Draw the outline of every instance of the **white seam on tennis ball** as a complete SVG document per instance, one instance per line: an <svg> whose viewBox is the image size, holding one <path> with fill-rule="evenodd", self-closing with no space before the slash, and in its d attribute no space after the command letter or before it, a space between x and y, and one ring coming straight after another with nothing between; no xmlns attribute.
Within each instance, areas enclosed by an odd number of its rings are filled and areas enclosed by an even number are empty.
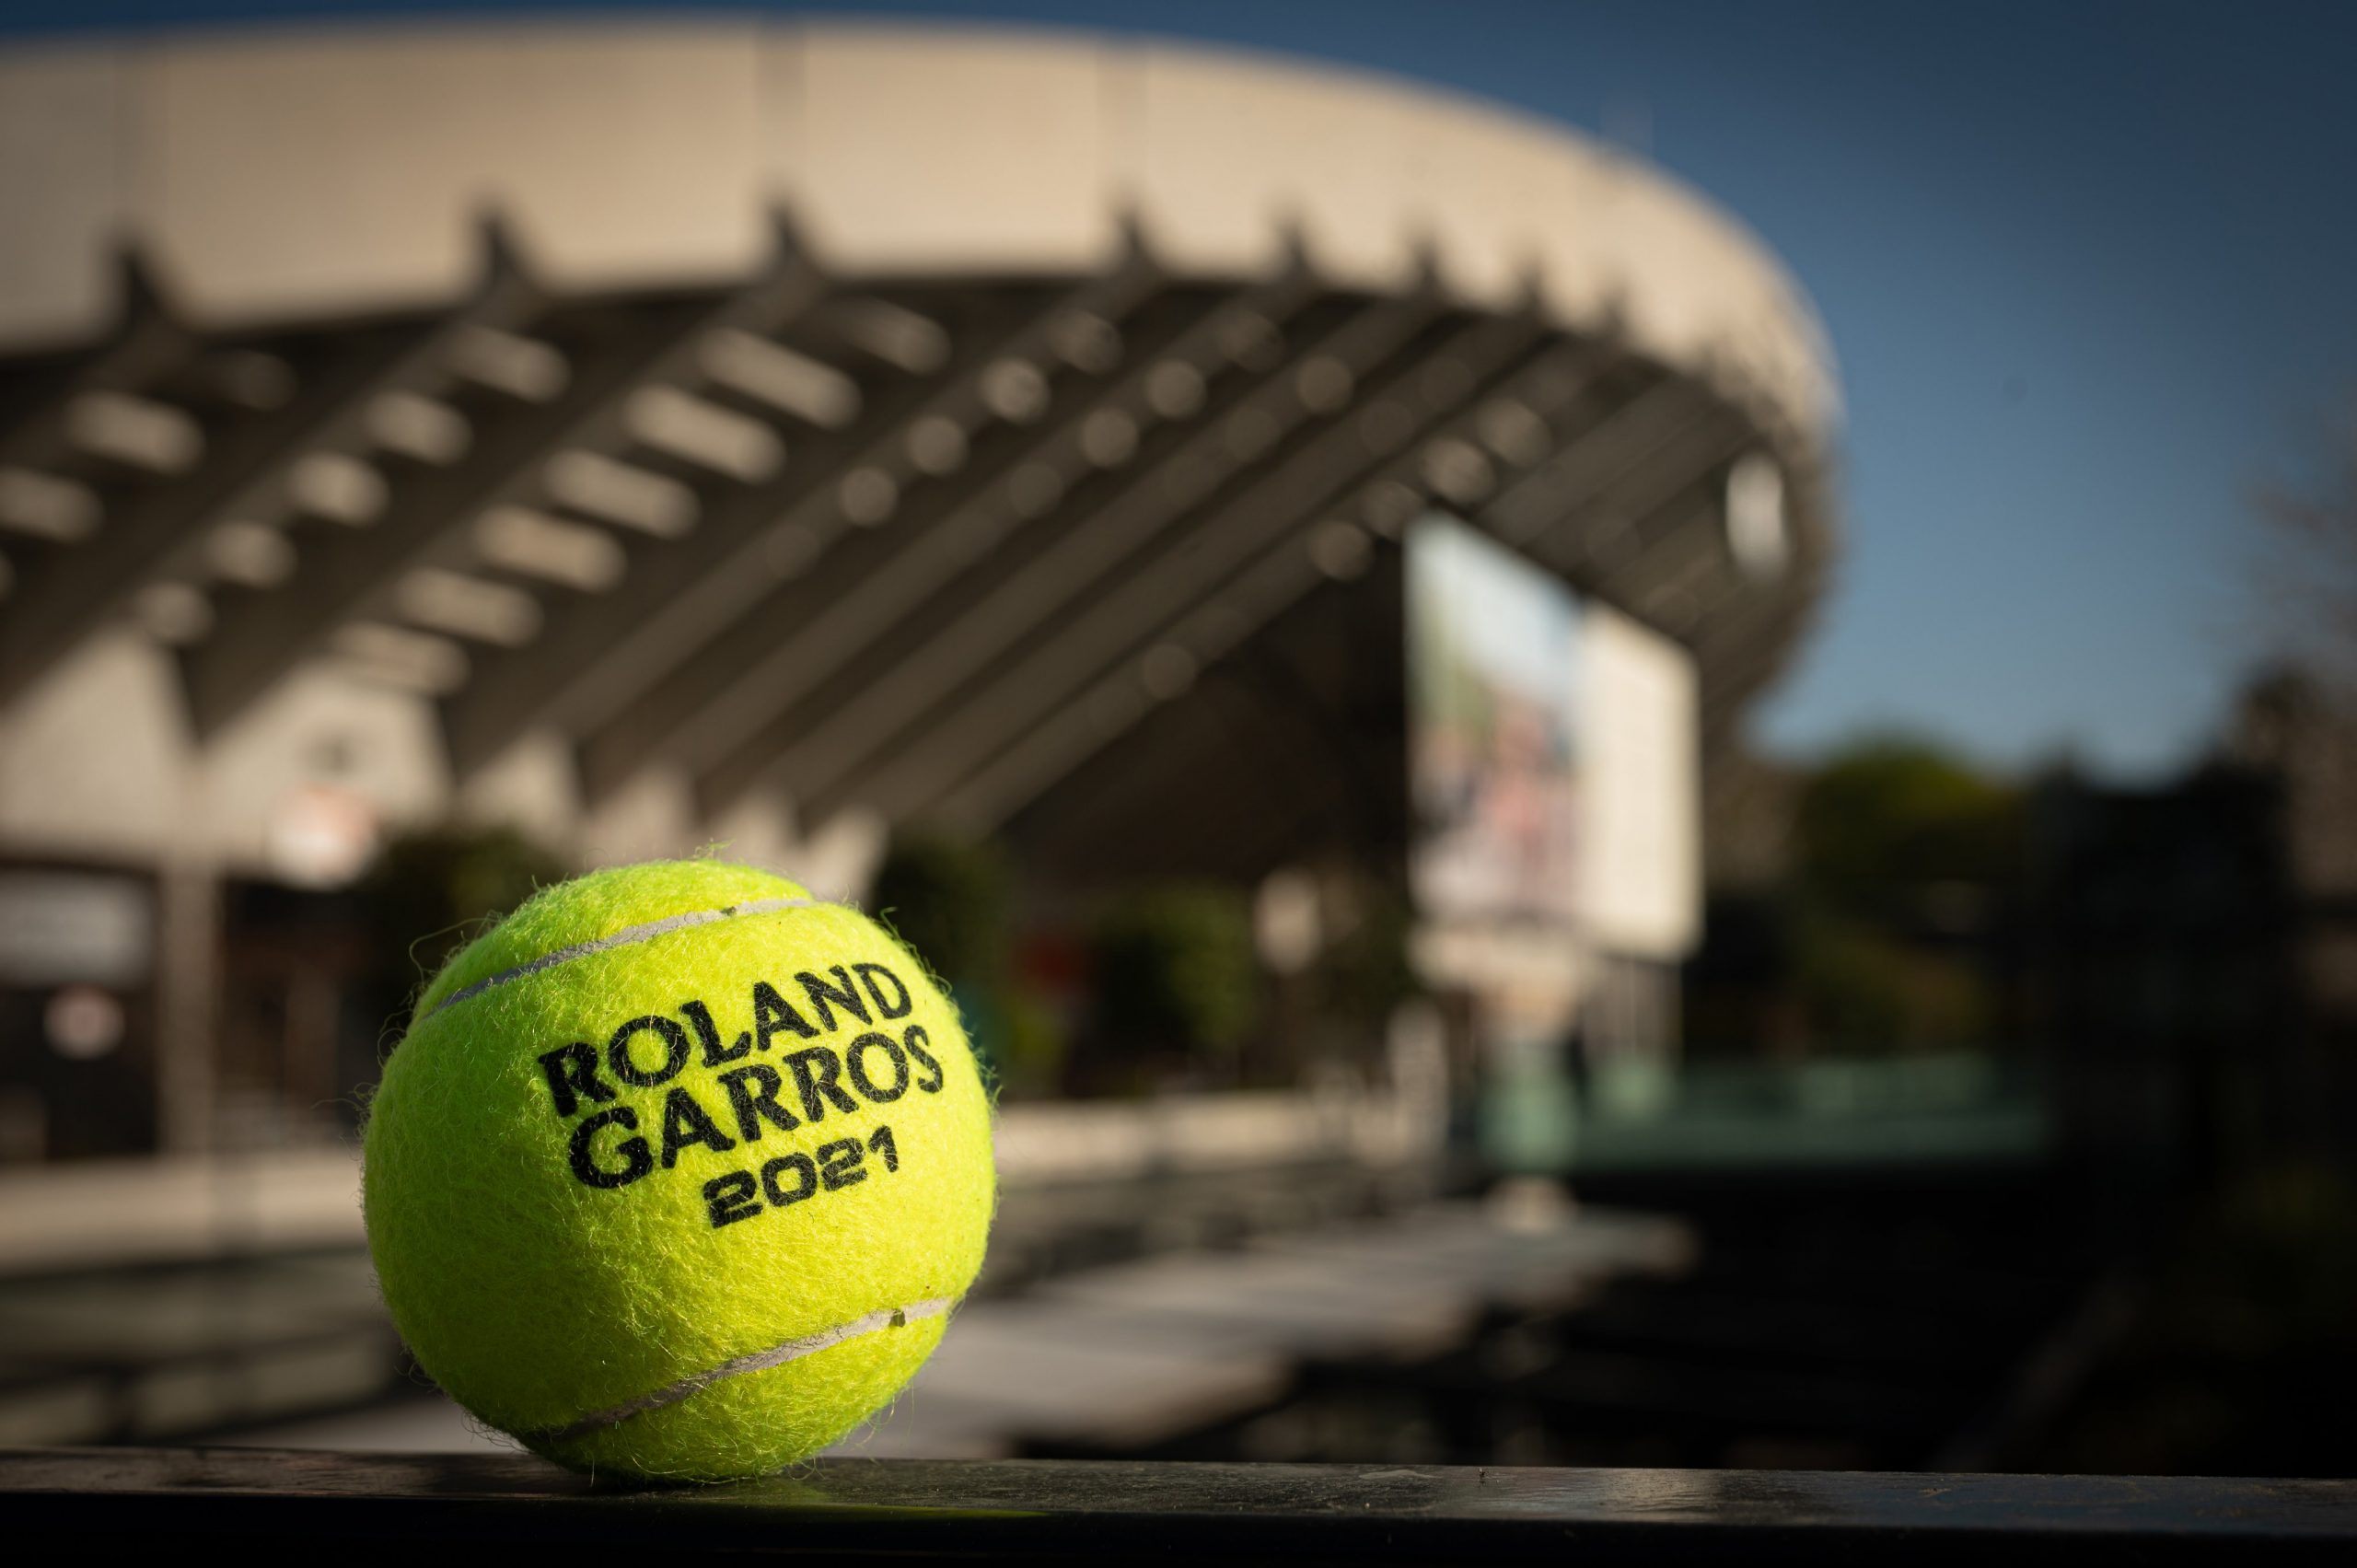
<svg viewBox="0 0 2357 1568"><path fill-rule="evenodd" d="M615 1407L592 1413L544 1434L548 1441L563 1442L584 1437L633 1417L684 1400L705 1388L728 1378L776 1367L865 1334L904 1326L912 1321L946 1314L956 1303L955 1297L938 1297L903 1307L882 1309L765 1350L736 1358Z"/></svg>
<svg viewBox="0 0 2357 1568"><path fill-rule="evenodd" d="M447 995L424 1016L429 1018L458 1004L487 991L575 959L647 941L678 931L739 916L773 912L789 909L835 907L827 900L808 898L780 898L683 913L623 929L604 937L559 948L472 983Z"/></svg>

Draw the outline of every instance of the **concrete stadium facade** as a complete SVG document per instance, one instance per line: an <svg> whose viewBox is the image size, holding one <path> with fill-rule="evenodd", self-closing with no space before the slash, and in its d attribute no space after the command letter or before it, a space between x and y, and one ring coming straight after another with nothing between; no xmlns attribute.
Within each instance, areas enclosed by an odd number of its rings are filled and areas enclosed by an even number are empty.
<svg viewBox="0 0 2357 1568"><path fill-rule="evenodd" d="M1772 259L1733 225L1659 174L1556 128L1394 83L1180 49L1042 35L736 26L578 31L348 33L32 51L0 64L0 329L10 430L0 457L2 835L106 849L152 848L188 833L119 776L271 772L328 707L383 706L385 731L421 730L377 786L394 810L515 808L616 850L735 826L775 799L863 804L854 777L882 782L881 809L999 817L1154 697L1142 661L1158 646L1202 662L1353 545L1395 535L1412 499L1454 506L1697 653L1708 725L1721 727L1792 647L1831 557L1825 469L1837 394L1814 319ZM1092 690L1005 691L954 757L876 769L1004 635L929 647L921 632L967 625L936 597L1024 535L1136 539L999 587L1009 622L1102 602L1154 575L1155 547L1248 509L1267 519L1181 584L1061 657ZM1747 570L1724 526L1726 469L1754 451L1776 464L1791 541L1769 572ZM864 720L813 732L805 699L865 657ZM229 816L203 833L229 856L252 854L254 782L205 790ZM1132 488L1179 489L1151 518ZM1286 462L1337 432L1325 462Z"/></svg>
<svg viewBox="0 0 2357 1568"><path fill-rule="evenodd" d="M1262 631L1384 557L1423 511L1459 516L1692 659L1697 747L1707 759L1801 639L1832 568L1837 377L1808 302L1755 238L1661 171L1552 124L1399 82L1203 50L1063 34L739 23L145 37L25 49L0 58L0 859L160 872L165 991L198 995L211 889L222 875L332 880L340 847L407 821L511 820L584 860L678 853L710 841L853 889L895 820L1002 829L1144 728Z"/></svg>

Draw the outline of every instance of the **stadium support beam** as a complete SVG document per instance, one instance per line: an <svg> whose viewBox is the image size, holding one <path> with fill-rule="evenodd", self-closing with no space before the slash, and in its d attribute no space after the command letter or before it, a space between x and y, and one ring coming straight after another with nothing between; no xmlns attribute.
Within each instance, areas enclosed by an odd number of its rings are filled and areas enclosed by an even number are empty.
<svg viewBox="0 0 2357 1568"><path fill-rule="evenodd" d="M1464 400L1475 396L1535 342L1534 323L1516 317L1463 320L1435 314L1411 337L1378 355L1370 352L1354 373L1356 390L1348 408L1309 424L1295 449L1214 505L1190 513L1154 552L1125 562L987 683L960 692L953 710L897 738L885 764L855 780L847 777L811 796L811 810L819 817L854 800L896 818L911 814L1040 724L1105 671L1136 667L1147 687L1168 692L1190 685L1199 666L1195 656L1165 640L1168 630L1189 611L1216 598L1256 560L1323 524L1384 466L1398 442L1416 443ZM1370 442L1369 431L1387 432L1387 440ZM1239 605L1230 619L1249 619Z"/></svg>
<svg viewBox="0 0 2357 1568"><path fill-rule="evenodd" d="M1154 640L1163 670L1148 669L1145 659L1122 659L1044 714L982 765L949 778L938 773L902 807L981 830L995 827L1076 769L1176 691L1170 674L1178 668L1208 668L1322 582L1364 568L1359 552L1376 548L1370 536L1394 539L1427 505L1467 505L1477 489L1493 489L1553 447L1534 448L1529 430L1557 425L1585 401L1617 353L1597 343L1546 341L1532 325L1495 322L1507 335L1474 342L1481 328L1468 333L1459 352L1484 373L1470 384L1454 377L1457 393L1434 406L1408 376L1360 411L1362 428L1388 417L1368 412L1384 399L1403 399L1401 412L1422 419L1420 434L1405 450L1353 483L1343 505L1313 509L1321 521L1306 531L1286 531L1209 595L1201 596Z"/></svg>
<svg viewBox="0 0 2357 1568"><path fill-rule="evenodd" d="M1230 292L1195 291L1187 308L1132 344L1120 377L1096 379L1085 396L1059 402L1051 420L993 475L934 514L906 545L837 594L767 654L775 672L749 724L719 726L720 709L702 714L691 734L705 800L724 804L750 789L769 760L852 702L865 703L902 660L976 600L1053 546L1073 514L1086 515L1093 496L1152 464L1185 437L1184 422L1215 417L1252 377L1225 360L1222 343L1258 343L1307 303L1314 289L1297 270L1271 284ZM1171 417L1182 402L1193 412Z"/></svg>
<svg viewBox="0 0 2357 1568"><path fill-rule="evenodd" d="M1190 428L1215 423L1260 382L1238 357L1275 352L1268 342L1315 296L1311 279L1295 268L1276 281L1230 293L1204 295L1184 319L1135 347L1119 381L1099 381L1054 417L1009 468L1007 481L973 487L895 553L768 650L775 669L753 724L715 725L716 712L700 715L693 754L706 763L705 796L723 803L735 797L802 733L854 702L865 703L908 654L1054 548L1073 514L1088 515L1097 496L1117 490L1135 472L1151 471L1190 439Z"/></svg>
<svg viewBox="0 0 2357 1568"><path fill-rule="evenodd" d="M767 330L802 310L822 289L819 279L790 246L784 246L761 278L716 300L650 303L635 310L622 328L589 344L574 359L562 389L546 401L522 402L479 432L466 457L446 467L420 466L404 473L381 514L365 528L307 530L292 578L226 616L213 636L185 652L182 663L192 718L199 736L215 734L343 625L386 601L410 570L452 558L471 563L461 543L480 513L496 505L537 500L545 459L563 450L610 451L628 444L626 407L633 394L648 386L692 377L694 358L707 334L729 329ZM437 378L449 374L438 362L430 372Z"/></svg>
<svg viewBox="0 0 2357 1568"><path fill-rule="evenodd" d="M1712 438L1726 418L1716 403L1679 381L1664 378L1573 436L1560 450L1484 508L1479 520L1493 535L1528 553L1542 564L1593 587L1591 528L1584 527L1600 517L1619 519L1621 527L1601 530L1607 535L1623 531L1649 505L1642 493L1633 506L1619 498L1618 492L1661 482L1657 476L1669 473L1673 488L1691 477L1687 452Z"/></svg>
<svg viewBox="0 0 2357 1568"><path fill-rule="evenodd" d="M890 626L896 602L920 591L939 567L944 529L968 516L969 497L1007 490L1007 470L1019 467L1027 443L1006 413L1008 388L1019 381L1041 402L1020 416L1058 421L1096 399L1115 366L1099 362L1118 351L1076 328L1106 328L1126 336L1164 296L1166 279L1143 254L1135 252L1115 273L1076 285L1005 331L968 348L945 387L865 432L841 466L869 477L892 496L888 516L858 521L847 515L840 487L827 484L778 515L750 550L741 551L700 592L666 612L681 622L681 634L655 655L639 652L640 672L593 714L577 707L561 716L579 733L583 783L593 801L610 794L654 757L691 770L763 723ZM955 434L955 464L927 463L921 447L928 431ZM971 533L949 540L954 549L988 551L996 537ZM778 540L794 540L791 572L775 569ZM1152 331L1120 354L1159 346Z"/></svg>
<svg viewBox="0 0 2357 1568"><path fill-rule="evenodd" d="M1750 604L1733 608L1697 645L1697 663L1704 679L1701 696L1706 728L1721 714L1730 715L1775 671L1782 654L1813 612L1809 602L1797 597L1762 596Z"/></svg>
<svg viewBox="0 0 2357 1568"><path fill-rule="evenodd" d="M1721 500L1713 493L1723 477L1723 469L1710 468L1640 527L1641 552L1613 578L1614 601L1628 607L1630 614L1689 645L1704 598L1744 592L1740 571L1726 550Z"/></svg>
<svg viewBox="0 0 2357 1568"><path fill-rule="evenodd" d="M1698 447L1714 427L1689 399L1647 393L1596 424L1581 427L1597 355L1567 346L1539 359L1476 412L1462 416L1424 443L1418 455L1365 489L1397 509L1399 487L1431 489L1431 505L1460 506L1494 532L1504 524L1527 530L1559 506L1626 506L1638 518L1668 489L1692 486ZM1139 667L1112 671L956 788L913 806L974 826L989 826L1012 815L1153 708L1155 697ZM1280 547L1175 628L1156 647L1175 649L1198 667L1206 666L1314 586L1320 573L1305 550ZM1449 495L1434 484L1453 468L1443 454L1475 450L1501 402L1540 412L1561 443L1530 472L1497 449L1497 430L1487 432L1491 449L1480 454L1494 499L1477 509L1469 494Z"/></svg>
<svg viewBox="0 0 2357 1568"><path fill-rule="evenodd" d="M1835 558L1836 521L1829 509L1822 474L1811 464L1788 460L1786 473L1792 550L1781 572L1771 580L1754 583L1731 574L1719 593L1706 596L1697 610L1698 633L1692 640L1700 676L1706 748L1729 740L1745 703L1772 679L1815 618Z"/></svg>
<svg viewBox="0 0 2357 1568"><path fill-rule="evenodd" d="M175 554L225 517L242 515L280 483L292 459L338 432L402 375L435 335L430 326L377 334L357 334L322 372L275 408L213 421L192 470L118 487L92 539L57 548L43 567L20 581L0 622L0 705L20 693L103 624ZM11 457L37 457L56 442L49 431L82 392L145 387L198 353L196 343L160 317L152 295L143 289L133 296L137 319L114 348L102 353L59 389L52 405L20 420L8 440Z"/></svg>
<svg viewBox="0 0 2357 1568"><path fill-rule="evenodd" d="M1691 642L1693 616L1668 600L1679 590L1700 588L1701 578L1718 576L1739 591L1741 573L1724 543L1722 494L1727 462L1753 443L1747 430L1724 411L1705 410L1679 434L1636 455L1601 487L1567 500L1565 517L1540 542L1539 560L1609 605L1679 642Z"/></svg>
<svg viewBox="0 0 2357 1568"><path fill-rule="evenodd" d="M1704 408L1677 434L1640 450L1620 452L1610 478L1556 497L1563 516L1534 547L1533 554L1543 563L1619 603L1627 596L1616 590L1633 564L1655 548L1660 516L1678 507L1706 477L1723 473L1726 464L1752 443L1742 424L1720 411Z"/></svg>
<svg viewBox="0 0 2357 1568"><path fill-rule="evenodd" d="M83 351L53 356L39 373L13 375L0 389L0 465L41 467L58 452L64 411L74 397L91 390L140 390L192 359L201 349L200 340L172 318L145 262L134 252L120 261L122 306L117 319L103 339Z"/></svg>
<svg viewBox="0 0 2357 1568"><path fill-rule="evenodd" d="M463 779L531 726L546 726L571 737L591 736L624 711L642 707L663 721L680 722L694 704L679 698L679 687L745 674L740 661L714 677L711 667L728 658L714 647L749 621L777 623L767 612L782 583L807 578L812 563L859 526L845 515L844 487L853 472L897 491L909 478L908 434L915 423L971 400L943 393L936 378L909 377L870 393L848 425L795 434L778 478L723 500L683 541L644 551L615 594L578 600L555 617L531 643L482 656L469 683L442 704L452 766ZM948 372L962 388L1003 360L1037 354L1041 336L1073 311L1109 304L1107 285L1072 290L1046 311L1023 314L1017 326L961 347Z"/></svg>
<svg viewBox="0 0 2357 1568"><path fill-rule="evenodd" d="M1438 315L1439 302L1426 290L1410 297L1359 306L1330 331L1302 344L1237 404L1198 425L1159 462L1148 464L1109 500L1069 523L1041 550L957 613L926 629L888 670L776 752L737 756L699 781L707 802L723 806L766 778L774 778L819 820L842 800L842 784L865 778L922 724L926 751L958 745L978 720L961 691L978 674L1068 621L1098 620L1109 593L1193 516L1234 505L1239 475L1349 412L1358 383L1411 348Z"/></svg>

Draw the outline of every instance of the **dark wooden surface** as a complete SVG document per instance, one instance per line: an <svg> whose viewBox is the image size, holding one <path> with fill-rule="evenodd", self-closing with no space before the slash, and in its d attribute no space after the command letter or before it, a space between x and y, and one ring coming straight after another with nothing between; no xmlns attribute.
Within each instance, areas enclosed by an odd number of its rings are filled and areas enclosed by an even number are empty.
<svg viewBox="0 0 2357 1568"><path fill-rule="evenodd" d="M438 1540L524 1551L541 1545L615 1562L721 1554L913 1561L1142 1559L1172 1562L2148 1562L2322 1559L2357 1562L2357 1481L1747 1471L1420 1468L1038 1461L964 1462L825 1460L788 1475L722 1487L647 1490L594 1483L521 1456L406 1457L248 1449L0 1449L0 1516L11 1538L99 1548L141 1542L181 1554L230 1545L294 1546L329 1562L387 1554Z"/></svg>

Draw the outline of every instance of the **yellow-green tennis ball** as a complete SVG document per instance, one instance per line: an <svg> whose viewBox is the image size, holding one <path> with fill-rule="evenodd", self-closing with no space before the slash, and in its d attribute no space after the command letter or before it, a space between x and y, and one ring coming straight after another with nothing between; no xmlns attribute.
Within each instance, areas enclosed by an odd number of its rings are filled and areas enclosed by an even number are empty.
<svg viewBox="0 0 2357 1568"><path fill-rule="evenodd" d="M474 1415L569 1467L648 1478L710 1481L770 1472L826 1446L888 1400L927 1357L981 1266L994 1201L988 1098L955 1011L906 947L859 912L751 868L694 861L605 870L543 891L451 960L425 990L371 1106L365 1144L365 1204L371 1250L394 1321L422 1366Z"/></svg>

